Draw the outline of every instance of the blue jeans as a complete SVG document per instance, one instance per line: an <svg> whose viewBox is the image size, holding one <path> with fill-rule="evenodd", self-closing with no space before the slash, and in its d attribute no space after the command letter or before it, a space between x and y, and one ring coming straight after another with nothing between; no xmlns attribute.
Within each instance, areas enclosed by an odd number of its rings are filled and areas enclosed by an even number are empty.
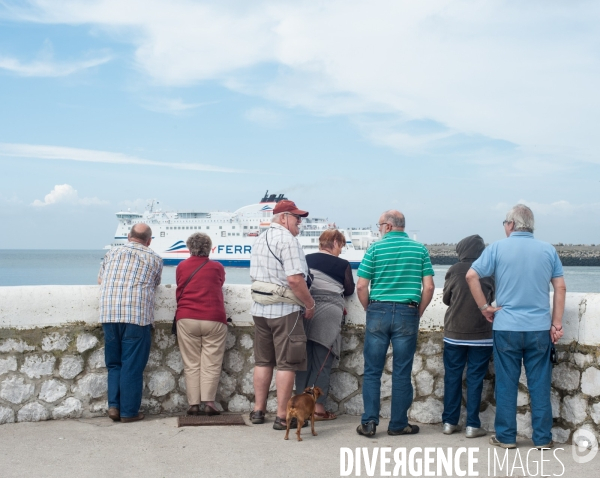
<svg viewBox="0 0 600 478"><path fill-rule="evenodd" d="M392 430L400 430L405 428L408 424L407 412L412 403L413 395L413 388L411 382L411 374L419 327L419 316L417 307L394 303L379 303L375 302L368 306L366 318L366 329L364 347L364 365L363 394L364 412L361 419L362 424L372 421L379 425L380 398L381 378L385 363L388 349L391 341L393 352L391 419L388 428Z"/></svg>
<svg viewBox="0 0 600 478"><path fill-rule="evenodd" d="M528 388L530 393L533 434L532 438L534 445L539 446L549 443L552 438L551 430L553 422L551 403L551 381L552 367L550 361L551 341L549 331L539 331L522 332L510 331L494 331L494 359L496 374L496 408L495 427L497 439L503 443L515 443L517 430L516 414L518 386L522 361L525 368Z"/></svg>
<svg viewBox="0 0 600 478"><path fill-rule="evenodd" d="M442 416L442 422L454 425L458 424L460 416L462 396L463 369L467 364L467 374L466 378L467 386L467 426L478 428L482 426L479 417L483 382L493 350L493 346L479 346L457 345L444 342L444 367L445 371L444 380L444 410Z"/></svg>
<svg viewBox="0 0 600 478"><path fill-rule="evenodd" d="M125 418L138 416L141 403L143 383L143 372L148 361L151 343L151 325L144 326L122 323L103 323L103 329L105 337L105 360L108 371L108 407L114 407L120 410L120 416Z"/></svg>

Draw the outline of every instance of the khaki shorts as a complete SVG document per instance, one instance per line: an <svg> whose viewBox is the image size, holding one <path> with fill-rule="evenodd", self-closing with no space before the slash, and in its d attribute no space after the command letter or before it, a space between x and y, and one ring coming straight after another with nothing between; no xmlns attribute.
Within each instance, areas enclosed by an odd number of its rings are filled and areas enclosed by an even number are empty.
<svg viewBox="0 0 600 478"><path fill-rule="evenodd" d="M294 312L285 316L272 319L257 316L253 316L255 327L254 352L256 366L271 367L277 366L278 370L289 371L305 371L307 366L306 349L306 337L303 322L302 312Z"/></svg>

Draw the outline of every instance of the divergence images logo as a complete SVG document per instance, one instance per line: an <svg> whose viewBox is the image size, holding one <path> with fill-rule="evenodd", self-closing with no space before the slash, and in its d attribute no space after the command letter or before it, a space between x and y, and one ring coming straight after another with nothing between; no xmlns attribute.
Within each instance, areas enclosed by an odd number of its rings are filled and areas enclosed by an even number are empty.
<svg viewBox="0 0 600 478"><path fill-rule="evenodd" d="M573 435L573 442L572 453L574 461L581 464L589 462L594 459L598 451L598 441L593 433L586 429L577 429Z"/></svg>

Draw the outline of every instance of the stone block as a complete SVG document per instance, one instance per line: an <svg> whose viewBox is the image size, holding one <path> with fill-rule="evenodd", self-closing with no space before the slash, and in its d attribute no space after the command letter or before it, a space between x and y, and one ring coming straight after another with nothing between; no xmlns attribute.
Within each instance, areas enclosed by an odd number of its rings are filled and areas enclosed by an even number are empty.
<svg viewBox="0 0 600 478"><path fill-rule="evenodd" d="M343 351L356 350L358 346L359 347L361 343L357 337L356 335L352 335L348 336L342 336L341 350Z"/></svg>
<svg viewBox="0 0 600 478"><path fill-rule="evenodd" d="M242 393L251 395L254 394L253 375L253 370L251 370L246 373L242 379L242 390L241 388ZM235 389L235 382L231 387L231 391L227 396L231 395ZM221 377L223 378L223 373Z"/></svg>
<svg viewBox="0 0 600 478"><path fill-rule="evenodd" d="M594 367L590 367L583 372L581 380L581 391L585 394L594 397L600 396L600 370Z"/></svg>
<svg viewBox="0 0 600 478"><path fill-rule="evenodd" d="M266 411L267 413L271 413L276 414L278 406L277 401L277 397L272 397L267 400Z"/></svg>
<svg viewBox="0 0 600 478"><path fill-rule="evenodd" d="M10 423L14 423L15 421L15 415L13 410L9 408L0 406L0 425Z"/></svg>
<svg viewBox="0 0 600 478"><path fill-rule="evenodd" d="M255 362L254 352L253 351L249 357L248 356L247 362L252 366L254 366Z"/></svg>
<svg viewBox="0 0 600 478"><path fill-rule="evenodd" d="M21 353L35 350L35 347L28 344L22 340L6 339L0 345L0 353L16 352Z"/></svg>
<svg viewBox="0 0 600 478"><path fill-rule="evenodd" d="M107 392L107 373L90 373L81 378L73 387L73 392L77 393L83 396L88 396L94 398L99 398Z"/></svg>
<svg viewBox="0 0 600 478"><path fill-rule="evenodd" d="M90 404L89 406L89 410L91 413L98 414L106 414L108 410L108 401L106 400L100 400L102 401L97 401Z"/></svg>
<svg viewBox="0 0 600 478"><path fill-rule="evenodd" d="M442 349L442 345L439 343L435 342L431 339L430 339L425 343L421 344L420 351L421 355L435 355L441 353Z"/></svg>
<svg viewBox="0 0 600 478"><path fill-rule="evenodd" d="M0 386L0 398L9 402L16 404L22 403L31 397L34 391L34 385L32 384L25 383L23 377L14 377L14 376L4 380Z"/></svg>
<svg viewBox="0 0 600 478"><path fill-rule="evenodd" d="M392 357L391 355L386 357L386 361L385 363L384 370L390 373L393 371L393 355Z"/></svg>
<svg viewBox="0 0 600 478"><path fill-rule="evenodd" d="M413 403L409 411L409 415L412 419L422 423L427 423L432 424L437 423L441 423L442 418L443 406L442 402L431 397L430 397L423 401L418 401Z"/></svg>
<svg viewBox="0 0 600 478"><path fill-rule="evenodd" d="M522 436L528 438L532 437L533 430L531 422L531 414L529 411L523 414L521 413L517 413L517 435Z"/></svg>
<svg viewBox="0 0 600 478"><path fill-rule="evenodd" d="M67 386L63 383L57 380L52 379L42 383L41 388L39 395L39 398L44 401L50 403L54 402L62 398L66 395L67 391Z"/></svg>
<svg viewBox="0 0 600 478"><path fill-rule="evenodd" d="M83 371L83 359L78 356L66 356L61 359L59 370L59 374L61 378L68 379L73 379Z"/></svg>
<svg viewBox="0 0 600 478"><path fill-rule="evenodd" d="M185 376L183 375L181 375L178 380L178 386L180 391L186 392L187 389L186 385ZM222 375L221 376L222 378Z"/></svg>
<svg viewBox="0 0 600 478"><path fill-rule="evenodd" d="M412 375L416 375L418 372L422 370L424 362L423 357L419 355L415 355L414 358L412 368L412 372L411 370ZM391 365L390 367L390 371L392 371Z"/></svg>
<svg viewBox="0 0 600 478"><path fill-rule="evenodd" d="M84 333L79 335L76 340L76 347L78 352L81 353L94 348L98 343L98 338L91 334Z"/></svg>
<svg viewBox="0 0 600 478"><path fill-rule="evenodd" d="M228 403L228 411L233 412L241 413L246 412L250 412L253 408L249 400L245 396L239 395L235 395Z"/></svg>
<svg viewBox="0 0 600 478"><path fill-rule="evenodd" d="M494 426L496 409L493 405L488 405L486 409L480 413L480 420L483 428L491 433L495 430Z"/></svg>
<svg viewBox="0 0 600 478"><path fill-rule="evenodd" d="M482 395L482 401L488 401L493 398L494 394L494 388L491 381L489 380L485 380L485 378L483 382Z"/></svg>
<svg viewBox="0 0 600 478"><path fill-rule="evenodd" d="M575 425L582 423L587 418L587 400L579 395L569 396L563 398L562 416L565 420Z"/></svg>
<svg viewBox="0 0 600 478"><path fill-rule="evenodd" d="M551 392L551 398L552 414L553 418L559 418L561 415L561 399L560 395L556 390L552 389Z"/></svg>
<svg viewBox="0 0 600 478"><path fill-rule="evenodd" d="M228 350L229 350L234 347L234 346L236 342L236 338L229 330L226 338L225 349Z"/></svg>
<svg viewBox="0 0 600 478"><path fill-rule="evenodd" d="M240 339L240 345L245 349L249 349L253 348L253 341L250 335L248 334L243 334Z"/></svg>
<svg viewBox="0 0 600 478"><path fill-rule="evenodd" d="M579 387L580 379L580 372L570 364L566 363L561 363L554 367L552 373L552 386L562 390L569 391L575 390Z"/></svg>
<svg viewBox="0 0 600 478"><path fill-rule="evenodd" d="M170 333L170 330L168 331L161 329L156 329L154 336L154 341L159 349L164 350L175 345L176 337Z"/></svg>
<svg viewBox="0 0 600 478"><path fill-rule="evenodd" d="M65 351L68 347L71 340L67 335L61 335L57 332L53 332L42 339L42 350L47 352L55 350Z"/></svg>
<svg viewBox="0 0 600 478"><path fill-rule="evenodd" d="M342 400L350 395L358 389L358 379L349 373L340 371L332 374L330 380L330 391L338 400Z"/></svg>
<svg viewBox="0 0 600 478"><path fill-rule="evenodd" d="M562 444L567 442L570 436L570 430L561 428L559 427L553 427L551 431L552 431L552 440L557 443L561 443Z"/></svg>
<svg viewBox="0 0 600 478"><path fill-rule="evenodd" d="M150 414L159 414L161 411L161 405L159 401L153 398L143 398L141 404L141 409L146 412Z"/></svg>
<svg viewBox="0 0 600 478"><path fill-rule="evenodd" d="M105 357L105 348L103 347L97 350L92 353L88 359L88 364L89 368L93 370L97 369L106 368Z"/></svg>
<svg viewBox="0 0 600 478"><path fill-rule="evenodd" d="M529 404L529 395L528 393L521 390L518 390L517 399L517 406L524 406L528 404Z"/></svg>
<svg viewBox="0 0 600 478"><path fill-rule="evenodd" d="M158 367L161 365L162 361L162 353L160 350L154 349L150 351L149 358L147 363L147 367Z"/></svg>
<svg viewBox="0 0 600 478"><path fill-rule="evenodd" d="M592 405L591 417L596 424L600 426L600 403L597 403Z"/></svg>
<svg viewBox="0 0 600 478"><path fill-rule="evenodd" d="M524 387L528 388L527 384L527 380L526 373L524 366L522 364L521 368L521 372L519 380L519 383L523 385Z"/></svg>
<svg viewBox="0 0 600 478"><path fill-rule="evenodd" d="M63 401L60 405L54 408L52 412L52 416L54 419L77 418L81 417L83 410L81 401L73 397L69 397Z"/></svg>
<svg viewBox="0 0 600 478"><path fill-rule="evenodd" d="M391 418L391 402L390 400L386 400L382 402L381 401L380 410L380 417L388 419Z"/></svg>
<svg viewBox="0 0 600 478"><path fill-rule="evenodd" d="M579 368L583 369L593 362L594 360L594 356L590 354L574 353L571 358L572 362L576 364Z"/></svg>
<svg viewBox="0 0 600 478"><path fill-rule="evenodd" d="M417 396L426 396L430 395L433 391L434 380L431 374L427 370L423 370L416 375L415 376L415 381L417 389Z"/></svg>
<svg viewBox="0 0 600 478"><path fill-rule="evenodd" d="M444 375L444 367L443 358L441 355L439 356L428 357L426 360L426 368L434 375Z"/></svg>
<svg viewBox="0 0 600 478"><path fill-rule="evenodd" d="M381 379L380 397L383 398L381 399L391 397L392 391L392 378L391 374L383 373Z"/></svg>
<svg viewBox="0 0 600 478"><path fill-rule="evenodd" d="M7 357L9 358L4 359L0 359L0 375L6 374L8 372L17 370L17 361L15 357L11 356Z"/></svg>
<svg viewBox="0 0 600 478"><path fill-rule="evenodd" d="M434 391L434 395L438 398L443 398L444 394L445 386L444 382L443 377L439 378L438 378L435 384ZM485 390L485 382L484 384L484 392Z"/></svg>
<svg viewBox="0 0 600 478"><path fill-rule="evenodd" d="M364 358L362 352L355 352L342 358L341 362L341 366L348 370L352 371L358 375L363 375L364 371Z"/></svg>
<svg viewBox="0 0 600 478"><path fill-rule="evenodd" d="M39 378L45 375L51 375L53 372L56 359L53 355L47 354L41 355L33 355L25 357L24 363L21 367L21 372L25 373L30 378Z"/></svg>
<svg viewBox="0 0 600 478"><path fill-rule="evenodd" d="M179 350L175 349L167 355L166 365L173 370L178 374L182 373L184 366L181 354Z"/></svg>
<svg viewBox="0 0 600 478"><path fill-rule="evenodd" d="M324 405L326 410L331 411L335 413L337 413L339 409L339 407L338 403L333 400L328 396L325 401Z"/></svg>
<svg viewBox="0 0 600 478"><path fill-rule="evenodd" d="M358 394L348 400L344 404L344 409L346 414L358 416L364 414L364 407L362 395Z"/></svg>
<svg viewBox="0 0 600 478"><path fill-rule="evenodd" d="M152 396L156 397L160 397L165 395L170 392L175 388L175 380L173 376L169 371L164 370L162 371L154 371L149 374L148 384L148 388L150 391Z"/></svg>
<svg viewBox="0 0 600 478"><path fill-rule="evenodd" d="M180 394L176 393L172 393L169 398L169 399L162 403L162 407L165 412L171 413L179 411L182 411L186 409L188 405L186 397ZM220 407L216 404L218 409Z"/></svg>
<svg viewBox="0 0 600 478"><path fill-rule="evenodd" d="M217 392L222 399L226 399L230 397L234 393L236 388L237 382L235 378L227 374L226 372L222 371L221 374L218 388ZM247 392L252 394L254 393L252 388L252 392Z"/></svg>
<svg viewBox="0 0 600 478"><path fill-rule="evenodd" d="M229 370L235 372L239 372L243 370L244 364L244 359L241 353L236 350L231 350L225 354L224 364L225 368Z"/></svg>
<svg viewBox="0 0 600 478"><path fill-rule="evenodd" d="M27 404L20 409L17 414L17 422L34 422L47 420L49 417L49 412L44 406L37 402Z"/></svg>

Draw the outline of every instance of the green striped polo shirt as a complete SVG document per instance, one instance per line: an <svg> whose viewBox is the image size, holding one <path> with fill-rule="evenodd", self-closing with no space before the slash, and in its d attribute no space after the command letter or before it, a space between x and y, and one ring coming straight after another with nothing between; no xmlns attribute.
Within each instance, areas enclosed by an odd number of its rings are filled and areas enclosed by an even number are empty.
<svg viewBox="0 0 600 478"><path fill-rule="evenodd" d="M409 238L406 232L393 231L386 234L381 240L372 244L366 252L357 272L357 276L371 281L369 299L374 300L408 303L412 301L419 303L421 299L422 277L434 275L428 251L424 245Z"/></svg>

